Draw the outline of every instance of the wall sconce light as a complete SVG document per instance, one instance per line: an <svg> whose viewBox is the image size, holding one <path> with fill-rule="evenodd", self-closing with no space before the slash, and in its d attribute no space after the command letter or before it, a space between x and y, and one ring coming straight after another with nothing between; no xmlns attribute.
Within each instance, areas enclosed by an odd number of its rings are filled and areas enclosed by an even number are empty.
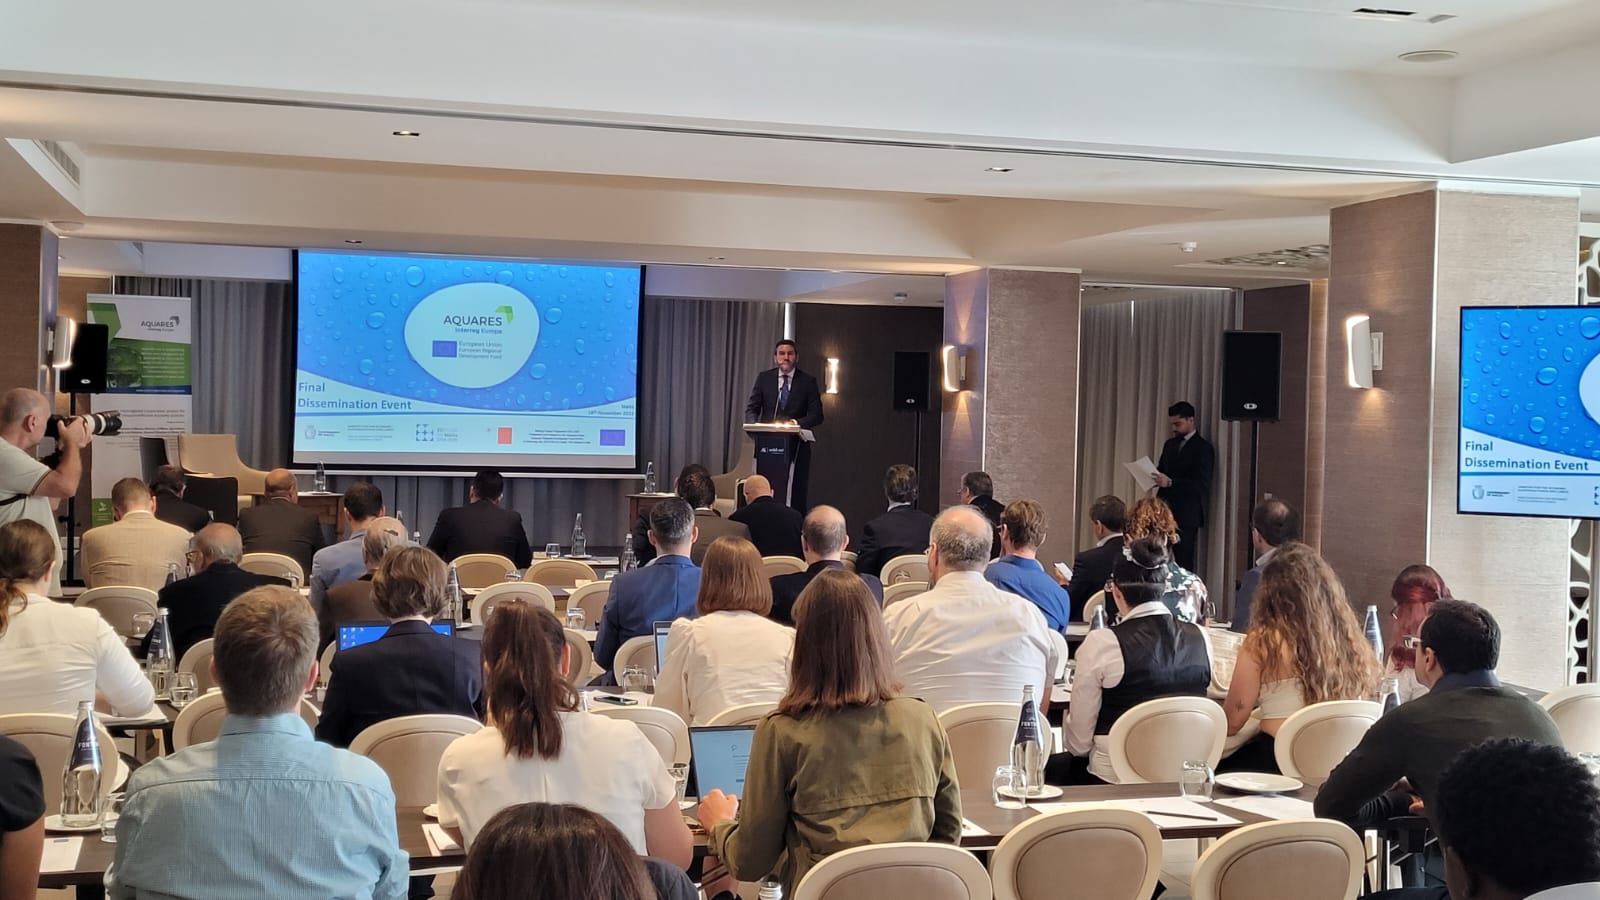
<svg viewBox="0 0 1600 900"><path fill-rule="evenodd" d="M50 366L58 370L70 367L71 361L71 349L76 336L77 326L76 322L69 317L61 316L57 319L51 337Z"/></svg>
<svg viewBox="0 0 1600 900"><path fill-rule="evenodd" d="M967 375L968 348L956 345L945 345L942 350L943 389L947 392L958 392L966 389Z"/></svg>
<svg viewBox="0 0 1600 900"><path fill-rule="evenodd" d="M1366 389L1374 386L1373 373L1383 369L1383 333L1373 333L1370 328L1370 317L1365 314L1357 314L1346 318L1345 323L1347 350L1347 382L1350 387Z"/></svg>
<svg viewBox="0 0 1600 900"><path fill-rule="evenodd" d="M827 358L826 381L826 386L825 393L835 395L839 393L839 358Z"/></svg>

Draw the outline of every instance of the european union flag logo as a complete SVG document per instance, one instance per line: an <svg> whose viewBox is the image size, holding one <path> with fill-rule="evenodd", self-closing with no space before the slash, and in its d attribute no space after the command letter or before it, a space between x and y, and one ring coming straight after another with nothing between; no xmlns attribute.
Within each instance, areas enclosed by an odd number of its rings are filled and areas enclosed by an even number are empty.
<svg viewBox="0 0 1600 900"><path fill-rule="evenodd" d="M456 358L458 354L458 346L456 341L432 341L432 357L437 358Z"/></svg>

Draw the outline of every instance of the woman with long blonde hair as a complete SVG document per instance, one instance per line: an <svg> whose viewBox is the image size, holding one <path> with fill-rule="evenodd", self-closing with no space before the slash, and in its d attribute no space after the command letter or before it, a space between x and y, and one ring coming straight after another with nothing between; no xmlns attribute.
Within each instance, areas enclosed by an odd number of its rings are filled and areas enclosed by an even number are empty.
<svg viewBox="0 0 1600 900"><path fill-rule="evenodd" d="M1281 545L1262 573L1252 609L1250 625L1237 658L1224 708L1228 722L1230 754L1223 768L1254 771L1277 771L1273 743L1277 731L1287 717L1304 706L1332 700L1366 699L1376 690L1380 666L1336 574L1318 553L1302 543Z"/></svg>

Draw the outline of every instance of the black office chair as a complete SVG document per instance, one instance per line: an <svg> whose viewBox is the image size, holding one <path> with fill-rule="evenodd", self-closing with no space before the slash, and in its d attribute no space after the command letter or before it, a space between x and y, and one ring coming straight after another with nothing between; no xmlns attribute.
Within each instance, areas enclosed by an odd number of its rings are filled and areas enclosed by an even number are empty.
<svg viewBox="0 0 1600 900"><path fill-rule="evenodd" d="M209 510L214 521L237 526L238 516L238 479L230 476L213 476L187 473L185 477L187 487L184 496L185 501Z"/></svg>
<svg viewBox="0 0 1600 900"><path fill-rule="evenodd" d="M159 468L170 463L165 439L161 437L143 437L139 437L139 446L141 474L146 484L152 483Z"/></svg>

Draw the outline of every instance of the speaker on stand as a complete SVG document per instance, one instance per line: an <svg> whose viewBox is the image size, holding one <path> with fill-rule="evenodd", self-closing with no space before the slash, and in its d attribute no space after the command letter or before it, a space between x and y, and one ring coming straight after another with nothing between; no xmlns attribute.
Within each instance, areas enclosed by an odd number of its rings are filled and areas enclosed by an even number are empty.
<svg viewBox="0 0 1600 900"><path fill-rule="evenodd" d="M1262 421L1274 422L1280 418L1281 332L1225 331L1223 337L1221 420L1227 421L1248 421L1251 425L1249 476L1249 493L1245 515L1247 522L1255 504L1258 491L1259 429ZM1246 547L1246 568L1254 565L1253 550Z"/></svg>
<svg viewBox="0 0 1600 900"><path fill-rule="evenodd" d="M931 353L921 351L896 351L894 356L893 385L893 409L898 410L908 410L914 412L913 464L921 477L922 468L921 453L922 436L921 431L922 417L930 402L930 377Z"/></svg>
<svg viewBox="0 0 1600 900"><path fill-rule="evenodd" d="M57 391L69 394L69 415L77 416L78 394L104 393L107 387L108 354L110 334L109 326L104 324L80 324L62 316L57 323L51 350L52 365L57 368ZM74 544L77 524L75 496L67 499L65 517L66 534L63 554L65 558L61 578L63 584L76 580Z"/></svg>

